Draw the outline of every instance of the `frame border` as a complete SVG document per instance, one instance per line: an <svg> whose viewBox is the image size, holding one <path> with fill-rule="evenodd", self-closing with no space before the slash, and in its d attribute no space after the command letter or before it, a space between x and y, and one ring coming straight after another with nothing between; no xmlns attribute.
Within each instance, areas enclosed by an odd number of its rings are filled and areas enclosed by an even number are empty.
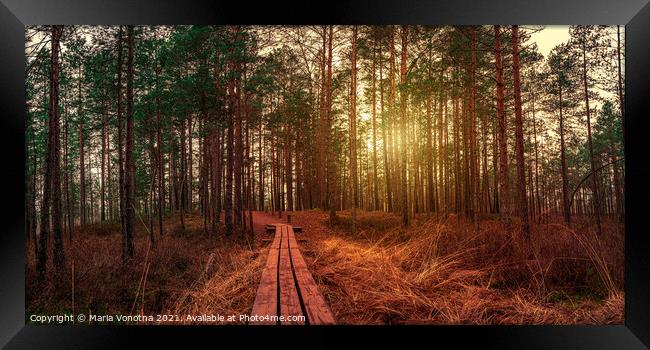
<svg viewBox="0 0 650 350"><path fill-rule="evenodd" d="M327 343L338 345L331 335L342 335L361 342L366 346L425 339L454 345L506 349L532 348L541 349L569 348L576 349L650 349L650 238L644 226L644 210L650 196L647 180L649 176L647 144L642 133L647 130L649 114L644 104L650 95L650 5L647 0L541 1L520 2L509 0L472 3L468 0L447 0L435 2L415 1L356 1L348 3L275 3L251 4L201 0L142 0L138 2L89 0L0 0L0 85L4 86L0 91L0 130L4 131L0 143L7 165L2 173L6 181L4 191L14 204L6 205L0 237L0 269L3 282L0 286L0 298L4 312L0 313L0 345L9 348L61 348L92 347L103 348L148 346L158 343L168 346L176 342L187 345L187 340L205 336L221 342L224 337L242 340L241 344L263 343L277 338L317 340L321 346ZM25 325L24 237L24 153L25 107L24 84L24 26L38 24L315 24L477 24L626 24L626 92L625 151L626 161L625 182L626 232L625 325L604 326L402 326L382 327L352 326L296 328L292 327L218 326L51 326Z"/></svg>

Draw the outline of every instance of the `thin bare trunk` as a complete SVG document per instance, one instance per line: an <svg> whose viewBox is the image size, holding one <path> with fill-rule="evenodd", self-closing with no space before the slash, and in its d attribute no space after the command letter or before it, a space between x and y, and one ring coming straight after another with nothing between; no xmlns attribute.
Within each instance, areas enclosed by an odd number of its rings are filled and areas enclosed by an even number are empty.
<svg viewBox="0 0 650 350"><path fill-rule="evenodd" d="M522 229L524 238L528 244L530 241L530 231L526 193L525 166L523 136L523 129L520 85L519 38L519 27L515 24L512 29L513 70L514 80L515 114L515 152L517 163L517 204L518 214L522 222Z"/></svg>

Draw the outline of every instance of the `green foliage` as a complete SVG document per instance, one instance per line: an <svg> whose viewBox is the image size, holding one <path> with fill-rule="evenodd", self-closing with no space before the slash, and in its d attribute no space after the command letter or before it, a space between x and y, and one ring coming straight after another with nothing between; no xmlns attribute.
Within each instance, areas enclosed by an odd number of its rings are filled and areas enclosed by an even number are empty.
<svg viewBox="0 0 650 350"><path fill-rule="evenodd" d="M286 28L243 26L139 26L134 28L134 90L133 111L135 130L136 187L138 196L147 197L152 179L151 159L157 149L162 150L165 163L172 157L180 159L181 129L187 139L188 121L192 121L192 140L204 140L216 131L225 130L230 112L229 88L234 87L241 117L248 131L262 130L265 141L270 134L282 137L291 132L305 139L304 149L315 154L319 118L331 118L332 148L341 165L348 161L350 77L350 27L340 27L334 30L331 115L321 115L322 27ZM495 145L495 71L494 34L492 26L454 27L416 26L410 28L405 81L400 78L401 45L400 28L395 26L358 26L357 68L358 86L358 137L360 157L368 157L367 144L371 134L372 65L375 64L376 93L377 127L387 128L400 110L401 94L407 94L407 122L421 138L426 128L427 104L437 128L440 96L446 103L447 143L444 149L450 163L466 157L464 148L456 155L467 132L466 127L471 58L475 54L476 122L479 153L487 146L490 159ZM78 26L66 28L61 51L60 101L62 130L67 139L67 163L63 166L70 175L70 190L76 195L82 137L86 154L92 159L91 172L96 186L102 131L106 128L111 172L117 172L118 97L117 72L121 72L121 114L124 123L126 111L126 31L122 30L122 67L117 67L119 26ZM540 172L553 176L559 169L558 150L559 109L562 107L570 182L574 182L587 172L589 161L582 104L581 47L586 46L588 59L596 61L602 46L609 44L605 28L575 26L571 30L572 41L555 47L545 60L535 44L522 45L521 57L527 158L533 155L531 104L535 94L535 125L540 151ZM30 57L26 86L28 105L25 142L30 156L25 174L42 176L48 122L49 45L44 45ZM594 151L600 163L623 156L620 116L615 102L602 103L602 112L592 118ZM511 134L513 113L511 32L509 26L501 26L501 38L506 114ZM391 35L394 43L395 104L388 100ZM408 156L409 167L420 149L414 149ZM589 87L596 96L594 85L602 84L593 76ZM378 129L379 153L386 142ZM472 50L472 29L477 35L476 49ZM458 102L457 116L453 116L453 100ZM524 29L521 38L526 42L529 30ZM507 136L508 148L512 150L512 136ZM489 174L495 165L488 159ZM461 128L458 136L453 134L455 126ZM378 168L381 176L384 172L382 163ZM162 143L156 141L159 129ZM195 142L193 156L198 155ZM562 105L558 97L562 89Z"/></svg>
<svg viewBox="0 0 650 350"><path fill-rule="evenodd" d="M623 157L623 134L620 113L614 111L614 103L608 100L603 104L601 112L598 117L594 126L593 143L595 154L609 155L614 158L619 158Z"/></svg>

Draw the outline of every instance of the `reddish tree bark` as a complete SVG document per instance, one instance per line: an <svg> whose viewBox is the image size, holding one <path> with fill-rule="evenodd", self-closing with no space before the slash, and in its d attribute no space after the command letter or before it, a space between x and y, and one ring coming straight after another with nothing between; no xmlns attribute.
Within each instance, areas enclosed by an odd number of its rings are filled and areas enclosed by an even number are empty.
<svg viewBox="0 0 650 350"><path fill-rule="evenodd" d="M356 144L357 140L356 119L356 88L357 82L356 61L357 39L357 27L353 25L352 34L351 61L351 77L350 98L349 125L350 171L351 182L350 180L352 202L353 232L356 233L356 209L359 203L357 167L357 153Z"/></svg>
<svg viewBox="0 0 650 350"><path fill-rule="evenodd" d="M530 231L526 193L525 165L524 156L523 129L521 99L520 67L519 36L519 28L515 24L512 29L513 72L514 86L515 110L515 152L517 164L517 208L518 214L522 222L522 231L525 240L529 243L530 239Z"/></svg>
<svg viewBox="0 0 650 350"><path fill-rule="evenodd" d="M375 42L372 49L373 50L372 65L372 84L371 88L372 100L372 148L373 170L373 181L372 185L373 189L373 210L379 210L378 177L377 151L376 114L376 50L376 42Z"/></svg>
<svg viewBox="0 0 650 350"><path fill-rule="evenodd" d="M401 181L402 203L402 222L404 226L409 226L409 213L407 180L406 176L407 158L406 142L407 136L407 116L406 112L407 96L406 90L400 91L401 133L401 143L400 147L401 155ZM404 25L401 31L401 42L402 48L401 52L400 73L400 84L406 84L407 78L407 50L409 27Z"/></svg>
<svg viewBox="0 0 650 350"><path fill-rule="evenodd" d="M592 188L594 199L594 212L596 219L597 229L599 236L602 232L601 223L601 207L600 196L598 186L598 173L597 175L593 148L591 126L591 121L590 104L588 86L586 50L586 39L582 41L582 67L583 83L585 99L585 104L587 120L587 135L589 150L591 173Z"/></svg>
<svg viewBox="0 0 650 350"><path fill-rule="evenodd" d="M126 107L126 136L125 165L125 228L123 258L125 264L133 255L134 248L133 245L133 234L135 214L135 203L134 199L135 193L135 171L134 148L134 127L133 104L133 75L134 71L133 62L133 53L134 41L133 26L127 26L128 45L127 66Z"/></svg>
<svg viewBox="0 0 650 350"><path fill-rule="evenodd" d="M158 178L158 227L160 236L164 235L163 222L164 200L164 170L162 154L162 126L160 106L160 86L158 86L159 91L156 94L155 102L156 104L156 138L157 150L156 155ZM162 68L162 64L156 65L156 80L157 84L160 84L160 75Z"/></svg>
<svg viewBox="0 0 650 350"><path fill-rule="evenodd" d="M510 212L509 179L507 141L507 120L505 115L504 98L503 65L502 61L501 36L500 25L494 26L495 47L496 77L496 96L497 110L498 128L499 168L499 212L503 215L507 216Z"/></svg>
<svg viewBox="0 0 650 350"><path fill-rule="evenodd" d="M59 60L60 48L60 41L63 29L61 26L50 26L51 40L50 60L51 64L49 86L48 128L46 158L43 189L39 238L37 267L39 280L43 282L46 272L50 229L54 237L54 261L57 269L62 268L64 261L61 232L61 207L59 169L59 113L58 109L59 99L59 84L60 64Z"/></svg>

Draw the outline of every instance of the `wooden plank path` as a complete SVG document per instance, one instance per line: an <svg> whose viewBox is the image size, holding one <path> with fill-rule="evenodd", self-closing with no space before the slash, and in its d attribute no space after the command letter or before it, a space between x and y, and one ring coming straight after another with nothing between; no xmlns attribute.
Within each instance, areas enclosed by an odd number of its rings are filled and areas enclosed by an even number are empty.
<svg viewBox="0 0 650 350"><path fill-rule="evenodd" d="M335 324L334 316L314 280L299 249L293 226L284 224L275 224L275 237L270 246L266 265L261 277L251 314L252 324ZM298 320L295 316L305 316ZM283 321L279 321L281 316L285 317Z"/></svg>

